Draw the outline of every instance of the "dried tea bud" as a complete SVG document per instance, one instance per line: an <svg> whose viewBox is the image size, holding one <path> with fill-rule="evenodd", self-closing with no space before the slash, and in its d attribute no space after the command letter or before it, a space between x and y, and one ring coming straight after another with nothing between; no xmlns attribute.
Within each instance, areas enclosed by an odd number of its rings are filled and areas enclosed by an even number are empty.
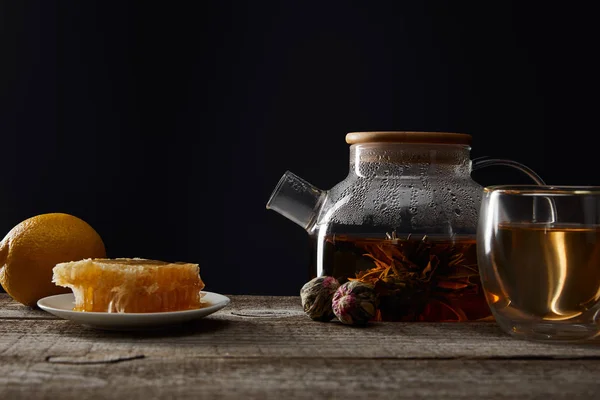
<svg viewBox="0 0 600 400"><path fill-rule="evenodd" d="M333 295L340 286L339 282L334 277L328 276L321 276L313 279L303 285L300 292L301 300L304 311L312 320L327 322L334 318L334 314L332 308L332 303Z"/></svg>
<svg viewBox="0 0 600 400"><path fill-rule="evenodd" d="M352 325L365 325L375 316L378 305L378 298L373 285L358 281L349 281L340 286L333 297L332 304L333 311L335 315L343 324Z"/></svg>

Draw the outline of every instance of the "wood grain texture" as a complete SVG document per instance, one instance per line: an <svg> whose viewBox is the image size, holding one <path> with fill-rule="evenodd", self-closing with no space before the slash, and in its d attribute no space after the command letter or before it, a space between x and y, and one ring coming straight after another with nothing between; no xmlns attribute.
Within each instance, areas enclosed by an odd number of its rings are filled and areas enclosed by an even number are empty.
<svg viewBox="0 0 600 400"><path fill-rule="evenodd" d="M353 328L334 321L327 323L314 322L304 315L298 297L228 296L233 300L228 307L202 320L166 329L137 332L114 332L97 330L44 315L41 311L19 306L0 294L0 397L5 398L105 398L195 398L204 396L217 399L242 398L416 398L429 397L462 398L600 398L600 345L548 344L515 340L502 332L493 322L453 324L407 323L376 323L364 328Z"/></svg>
<svg viewBox="0 0 600 400"><path fill-rule="evenodd" d="M597 398L599 363L572 361L408 360L366 360L350 363L346 360L261 358L255 359L188 358L151 358L107 365L60 365L41 362L25 364L11 362L0 364L0 396L10 399L72 399L117 398L140 399L191 398L230 399L311 399L334 398L346 399L435 398L470 399L476 398L515 399Z"/></svg>
<svg viewBox="0 0 600 400"><path fill-rule="evenodd" d="M12 300L7 293L0 292L0 321L3 319L15 318L20 319L57 319L56 317L41 310L36 308L27 307Z"/></svg>

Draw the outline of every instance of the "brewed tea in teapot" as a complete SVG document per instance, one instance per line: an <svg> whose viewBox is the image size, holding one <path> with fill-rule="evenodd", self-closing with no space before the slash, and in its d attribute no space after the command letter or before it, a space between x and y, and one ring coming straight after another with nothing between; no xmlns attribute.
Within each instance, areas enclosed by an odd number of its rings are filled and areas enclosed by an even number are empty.
<svg viewBox="0 0 600 400"><path fill-rule="evenodd" d="M514 166L526 173L538 183L543 183L532 170L511 160L482 160L476 165L470 158L471 135L457 133L422 132L354 132L346 135L346 141L350 146L350 167L347 177L327 191L318 189L290 172L285 172L266 205L301 226L309 233L313 248L310 279L316 276L333 276L343 283L353 279L373 284L379 298L378 321L469 321L490 318L491 313L482 289L477 263L476 234L479 210L483 188L470 177L476 167L499 164Z"/></svg>

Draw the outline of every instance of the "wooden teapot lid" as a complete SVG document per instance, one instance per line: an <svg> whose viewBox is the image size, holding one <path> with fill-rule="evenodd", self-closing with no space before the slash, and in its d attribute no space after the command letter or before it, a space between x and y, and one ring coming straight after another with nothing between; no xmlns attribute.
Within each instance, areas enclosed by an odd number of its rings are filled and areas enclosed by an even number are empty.
<svg viewBox="0 0 600 400"><path fill-rule="evenodd" d="M468 134L444 132L430 132L408 131L368 131L366 132L351 132L346 135L346 143L352 144L384 142L391 143L419 143L454 144L471 145L472 136Z"/></svg>

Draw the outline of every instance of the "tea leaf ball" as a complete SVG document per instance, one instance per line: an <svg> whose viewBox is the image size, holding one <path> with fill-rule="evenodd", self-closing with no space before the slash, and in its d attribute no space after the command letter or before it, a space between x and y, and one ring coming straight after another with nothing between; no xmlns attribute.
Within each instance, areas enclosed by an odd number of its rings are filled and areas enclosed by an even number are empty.
<svg viewBox="0 0 600 400"><path fill-rule="evenodd" d="M373 285L359 281L353 280L345 283L338 288L333 297L332 302L333 312L340 322L347 325L365 325L376 315L378 304L378 297Z"/></svg>
<svg viewBox="0 0 600 400"><path fill-rule="evenodd" d="M316 321L328 322L335 317L332 307L333 295L340 286L336 278L329 276L320 276L313 279L303 285L300 292L301 299L304 312L312 319Z"/></svg>

